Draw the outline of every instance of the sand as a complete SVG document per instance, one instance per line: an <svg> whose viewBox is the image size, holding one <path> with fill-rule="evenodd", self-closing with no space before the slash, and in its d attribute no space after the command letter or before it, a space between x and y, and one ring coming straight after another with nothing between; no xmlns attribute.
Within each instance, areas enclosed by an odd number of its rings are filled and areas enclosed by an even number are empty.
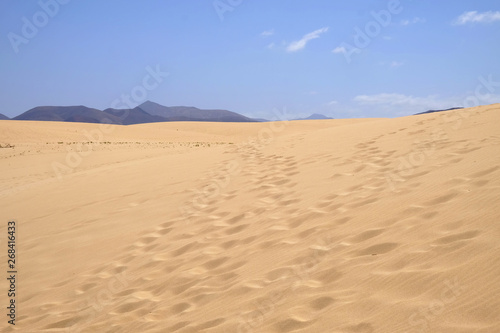
<svg viewBox="0 0 500 333"><path fill-rule="evenodd" d="M367 119L302 121L246 124L186 122L103 127L98 124L14 121L0 121L0 143L14 148L0 148L0 235L2 271L7 271L7 221L17 222L17 315L15 327L7 323L8 281L0 283L1 327L2 332L448 332L500 332L500 104L477 108L392 119Z"/></svg>

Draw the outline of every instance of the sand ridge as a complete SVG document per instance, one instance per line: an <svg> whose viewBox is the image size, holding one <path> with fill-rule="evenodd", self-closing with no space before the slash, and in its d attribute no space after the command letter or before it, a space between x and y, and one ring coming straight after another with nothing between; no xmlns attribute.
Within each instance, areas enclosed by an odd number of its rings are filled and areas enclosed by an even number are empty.
<svg viewBox="0 0 500 333"><path fill-rule="evenodd" d="M2 220L17 219L19 226L21 303L17 328L3 326L5 331L42 332L500 332L498 316L500 284L498 208L497 204L500 187L500 104L477 108L393 119L332 120L250 124L174 123L119 126L100 142L92 142L93 149L75 168L58 179L52 167L52 161L64 162L68 153L77 151L77 143L90 144L83 131L92 131L99 125L0 121L0 142L14 144L15 148L1 149ZM5 235L5 223L1 224L0 232Z"/></svg>

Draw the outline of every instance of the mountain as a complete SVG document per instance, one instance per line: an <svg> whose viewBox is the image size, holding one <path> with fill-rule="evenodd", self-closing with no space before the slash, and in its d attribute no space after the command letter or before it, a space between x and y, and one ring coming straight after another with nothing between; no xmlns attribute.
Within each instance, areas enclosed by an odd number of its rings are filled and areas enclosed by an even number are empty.
<svg viewBox="0 0 500 333"><path fill-rule="evenodd" d="M31 109L18 116L13 118L13 120L25 120L48 121L82 122L89 123L100 123L123 124L120 118L114 115L103 112L99 110L82 106L43 106Z"/></svg>
<svg viewBox="0 0 500 333"><path fill-rule="evenodd" d="M0 120L9 120L10 118L0 113Z"/></svg>
<svg viewBox="0 0 500 333"><path fill-rule="evenodd" d="M146 112L139 107L132 109L115 109L109 108L103 111L103 112L120 118L123 125L139 124L144 123L161 122L168 121L163 117L159 116L150 114Z"/></svg>
<svg viewBox="0 0 500 333"><path fill-rule="evenodd" d="M453 107L455 108L451 108L442 110L430 110L423 112L415 114L416 115L426 114L438 112L449 111L460 109L463 109L463 107Z"/></svg>
<svg viewBox="0 0 500 333"><path fill-rule="evenodd" d="M292 120L318 120L333 119L333 118L325 116L326 115L318 114L313 114L306 118L302 118L294 119Z"/></svg>
<svg viewBox="0 0 500 333"><path fill-rule="evenodd" d="M150 114L163 117L168 121L199 121L222 122L254 122L256 121L237 113L226 110L212 109L199 109L195 107L177 106L171 107L167 107L150 101L146 101L138 107Z"/></svg>

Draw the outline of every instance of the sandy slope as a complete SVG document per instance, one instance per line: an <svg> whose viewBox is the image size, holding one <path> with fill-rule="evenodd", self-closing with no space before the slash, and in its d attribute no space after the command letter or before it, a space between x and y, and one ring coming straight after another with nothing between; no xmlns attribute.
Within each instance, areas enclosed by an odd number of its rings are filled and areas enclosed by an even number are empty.
<svg viewBox="0 0 500 333"><path fill-rule="evenodd" d="M500 332L500 207L500 104L461 111L391 119L309 121L251 124L171 123L113 127L105 134L98 125L0 121L0 144L15 144L14 148L0 148L0 215L1 263L6 263L6 222L14 218L18 225L18 317L15 329L7 325L4 313L0 326L4 332L424 332ZM2 278L0 297L2 306L6 305L7 282Z"/></svg>

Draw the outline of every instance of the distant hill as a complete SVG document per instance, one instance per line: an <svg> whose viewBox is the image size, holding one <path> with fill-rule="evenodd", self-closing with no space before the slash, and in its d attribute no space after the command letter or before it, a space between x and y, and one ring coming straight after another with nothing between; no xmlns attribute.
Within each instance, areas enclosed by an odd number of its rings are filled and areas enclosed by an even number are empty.
<svg viewBox="0 0 500 333"><path fill-rule="evenodd" d="M455 108L451 108L442 110L430 110L423 112L415 114L416 115L426 114L438 112L449 111L461 109L463 109L463 107L453 107Z"/></svg>
<svg viewBox="0 0 500 333"><path fill-rule="evenodd" d="M132 109L115 109L109 108L103 111L103 112L120 118L123 125L139 124L144 123L161 122L168 121L163 117L149 114L143 110L139 107Z"/></svg>
<svg viewBox="0 0 500 333"><path fill-rule="evenodd" d="M325 116L326 115L318 114L313 114L306 118L302 118L294 119L292 120L318 120L333 119L333 118Z"/></svg>
<svg viewBox="0 0 500 333"><path fill-rule="evenodd" d="M10 118L0 113L0 120L9 120Z"/></svg>
<svg viewBox="0 0 500 333"><path fill-rule="evenodd" d="M181 106L167 107L150 101L146 101L138 107L150 114L163 117L168 121L199 121L222 122L254 122L256 121L237 113L226 110L210 109L205 110L194 107Z"/></svg>
<svg viewBox="0 0 500 333"><path fill-rule="evenodd" d="M101 123L122 124L120 118L113 115L105 113L99 110L90 108L83 106L44 106L31 109L18 116L13 118L13 120L25 120L48 121L82 122L89 123Z"/></svg>

